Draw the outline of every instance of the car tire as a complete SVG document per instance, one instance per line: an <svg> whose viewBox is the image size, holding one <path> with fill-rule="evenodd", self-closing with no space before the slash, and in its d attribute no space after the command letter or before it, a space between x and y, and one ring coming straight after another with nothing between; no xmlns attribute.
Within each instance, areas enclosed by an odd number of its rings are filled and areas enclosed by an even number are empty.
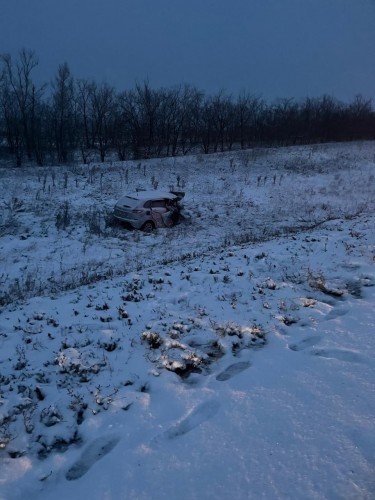
<svg viewBox="0 0 375 500"><path fill-rule="evenodd" d="M142 231L146 233L152 233L155 228L155 224L151 221L147 221L143 224L142 229Z"/></svg>

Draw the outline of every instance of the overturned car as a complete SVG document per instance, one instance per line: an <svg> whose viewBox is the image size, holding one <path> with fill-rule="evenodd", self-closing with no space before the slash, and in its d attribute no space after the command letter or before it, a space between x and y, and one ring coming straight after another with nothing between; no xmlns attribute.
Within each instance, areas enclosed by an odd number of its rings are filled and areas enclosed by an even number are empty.
<svg viewBox="0 0 375 500"><path fill-rule="evenodd" d="M114 209L114 216L121 221L135 229L140 229L146 232L152 232L155 228L164 227L171 227L187 217L180 202L186 193L180 192L146 191L138 191L123 196L117 202Z"/></svg>

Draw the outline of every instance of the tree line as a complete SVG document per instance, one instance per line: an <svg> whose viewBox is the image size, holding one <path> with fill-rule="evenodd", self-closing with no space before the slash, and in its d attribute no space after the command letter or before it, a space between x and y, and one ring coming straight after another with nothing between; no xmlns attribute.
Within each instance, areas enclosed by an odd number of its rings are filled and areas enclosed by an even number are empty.
<svg viewBox="0 0 375 500"><path fill-rule="evenodd" d="M260 97L244 91L234 97L223 90L211 96L191 85L155 89L146 81L129 90L119 91L106 83L97 84L94 80L73 78L67 63L61 64L50 84L38 85L33 81L33 73L39 62L35 52L22 49L15 61L10 54L0 54L0 159L12 159L17 166L32 162L41 165L52 162L65 163L74 159L87 163L94 156L103 162L114 155L120 160L181 155L199 151L207 153L257 146L272 146L366 139L375 139L375 114L371 101L358 94L350 104L343 103L328 94L315 98L306 98L298 102L293 99L279 99L270 104Z"/></svg>

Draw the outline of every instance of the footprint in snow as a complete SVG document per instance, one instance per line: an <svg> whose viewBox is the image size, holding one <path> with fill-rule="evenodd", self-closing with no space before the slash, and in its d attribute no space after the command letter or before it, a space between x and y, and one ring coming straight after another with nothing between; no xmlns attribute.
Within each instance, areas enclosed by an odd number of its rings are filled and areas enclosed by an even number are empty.
<svg viewBox="0 0 375 500"><path fill-rule="evenodd" d="M78 479L88 472L89 469L100 459L111 451L116 446L120 439L118 436L104 436L96 439L89 444L87 446L83 451L80 458L73 464L71 468L67 471L65 476L67 480L74 480Z"/></svg>
<svg viewBox="0 0 375 500"><path fill-rule="evenodd" d="M348 311L347 309L339 308L335 308L329 312L325 317L324 319L326 320L330 320L335 319L348 313Z"/></svg>
<svg viewBox="0 0 375 500"><path fill-rule="evenodd" d="M356 429L351 431L351 437L353 441L366 460L371 463L375 465L375 439L374 435L364 431L360 429Z"/></svg>
<svg viewBox="0 0 375 500"><path fill-rule="evenodd" d="M308 337L297 343L291 344L288 345L288 348L293 351L297 351L296 352L304 350L315 345L321 341L322 337L317 335L315 336Z"/></svg>
<svg viewBox="0 0 375 500"><path fill-rule="evenodd" d="M245 362L241 362L235 363L229 366L223 371L216 376L216 380L220 381L224 381L228 380L239 373L247 369L252 365L249 361L243 361Z"/></svg>
<svg viewBox="0 0 375 500"><path fill-rule="evenodd" d="M366 361L363 356L362 356L356 352L348 350L336 349L320 349L318 350L313 350L312 354L319 357L330 359L336 359L342 361L357 363L365 363Z"/></svg>
<svg viewBox="0 0 375 500"><path fill-rule="evenodd" d="M217 401L213 400L202 403L196 408L186 417L178 423L169 428L165 432L153 439L152 446L157 446L162 440L171 440L184 435L191 431L195 428L215 415L219 409L220 405Z"/></svg>
<svg viewBox="0 0 375 500"><path fill-rule="evenodd" d="M362 282L359 280L351 280L347 282L347 289L350 294L355 298L359 299L362 298Z"/></svg>

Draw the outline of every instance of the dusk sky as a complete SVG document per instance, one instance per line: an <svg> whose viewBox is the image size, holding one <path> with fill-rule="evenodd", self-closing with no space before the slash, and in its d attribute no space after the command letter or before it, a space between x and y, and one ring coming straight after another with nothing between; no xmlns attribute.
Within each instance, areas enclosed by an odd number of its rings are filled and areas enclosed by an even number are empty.
<svg viewBox="0 0 375 500"><path fill-rule="evenodd" d="M99 83L107 82L121 91L147 79L153 87L170 87L187 82L209 93L225 90L233 94L245 89L270 101L278 97L291 97L320 96L327 93L347 102L358 94L375 99L375 0L67 0L0 0L0 52L16 56L21 48L34 50L39 59L39 65L33 77L50 83L60 63L67 62L75 78L92 78Z"/></svg>

